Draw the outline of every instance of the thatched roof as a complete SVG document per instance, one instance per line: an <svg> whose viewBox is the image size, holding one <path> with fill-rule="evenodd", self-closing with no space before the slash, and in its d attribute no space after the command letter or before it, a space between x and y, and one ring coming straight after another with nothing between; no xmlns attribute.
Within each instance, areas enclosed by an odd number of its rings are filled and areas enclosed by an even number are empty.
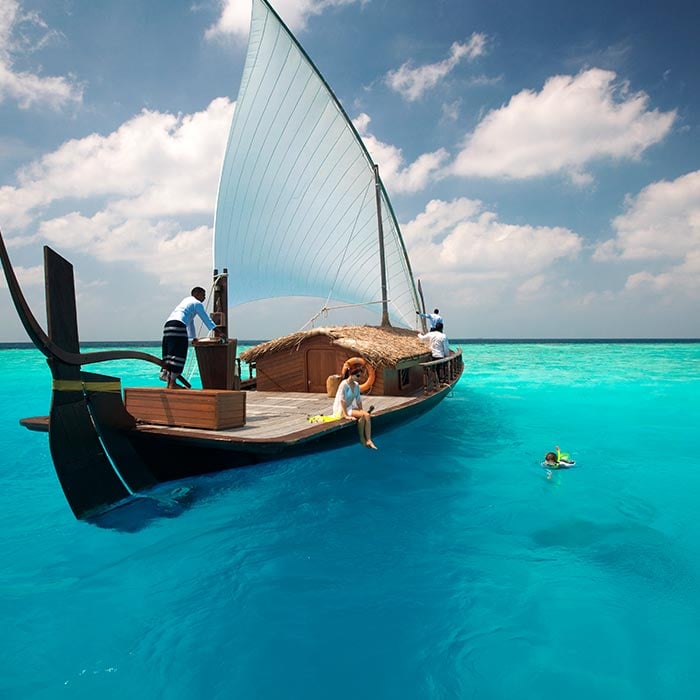
<svg viewBox="0 0 700 700"><path fill-rule="evenodd" d="M364 358L376 366L380 365L393 366L401 360L420 357L430 352L426 343L418 340L416 331L389 327L363 326L328 326L299 332L260 344L241 353L240 358L247 362L256 361L265 354L287 350L296 351L301 343L308 338L321 335L329 337L334 344Z"/></svg>

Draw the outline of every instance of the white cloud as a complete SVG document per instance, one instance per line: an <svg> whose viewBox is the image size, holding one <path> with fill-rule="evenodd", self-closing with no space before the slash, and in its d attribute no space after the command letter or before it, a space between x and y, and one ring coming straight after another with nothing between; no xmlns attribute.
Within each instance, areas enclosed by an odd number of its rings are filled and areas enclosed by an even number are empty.
<svg viewBox="0 0 700 700"><path fill-rule="evenodd" d="M443 120L450 122L456 122L459 117L461 105L461 100L457 100L450 103L445 103L441 106L442 116Z"/></svg>
<svg viewBox="0 0 700 700"><path fill-rule="evenodd" d="M435 241L439 241L457 225L462 222L475 217L482 209L482 202L462 197L448 203L437 199L429 201L425 208L424 212L420 213L414 220L402 227L404 237L410 246L429 244Z"/></svg>
<svg viewBox="0 0 700 700"><path fill-rule="evenodd" d="M526 280L517 287L516 296L519 301L523 301L536 298L542 294L543 290L545 290L547 285L547 276L544 274L539 274Z"/></svg>
<svg viewBox="0 0 700 700"><path fill-rule="evenodd" d="M207 225L186 226L179 222L180 217L211 218L221 163L221 144L225 142L234 107L226 98L216 98L204 111L189 115L181 115L144 111L105 136L96 134L70 141L19 172L19 186L0 188L0 217L19 226L38 219L44 208L50 208L51 216L38 224L38 234L63 250L70 249L88 253L106 262L129 262L160 278L164 282L193 267L203 272L210 270L211 228Z"/></svg>
<svg viewBox="0 0 700 700"><path fill-rule="evenodd" d="M684 296L697 299L700 295L700 248L688 253L682 263L672 267L658 274L654 274L647 271L638 272L629 276L625 286L625 291L636 292L651 291L666 298L671 302L677 301L680 297Z"/></svg>
<svg viewBox="0 0 700 700"><path fill-rule="evenodd" d="M401 149L384 143L368 132L370 117L363 112L353 122L374 161L379 164L381 177L385 184L394 192L415 192L424 188L428 183L441 169L448 157L447 151L443 149L421 155L413 163L406 165Z"/></svg>
<svg viewBox="0 0 700 700"><path fill-rule="evenodd" d="M601 158L622 159L638 159L647 148L663 139L669 132L676 118L676 111L663 113L649 108L649 97L643 92L631 93L626 83L615 83L616 73L592 68L573 76L555 76L547 80L541 92L523 91L512 97L508 104L488 113L466 140L452 167L455 175L523 179L563 172L578 184L587 184L591 179L585 168L591 162Z"/></svg>
<svg viewBox="0 0 700 700"><path fill-rule="evenodd" d="M23 13L18 0L0 0L0 103L7 99L16 101L20 108L27 109L39 104L44 104L56 110L71 102L81 103L83 94L83 86L70 77L60 76L43 76L26 71L18 71L14 69L16 55L30 52L49 42L53 34L36 13ZM20 27L29 25L35 30L39 30L40 36L30 41L25 33L20 34Z"/></svg>
<svg viewBox="0 0 700 700"><path fill-rule="evenodd" d="M251 4L250 0L219 0L220 15L217 20L206 32L205 36L209 39L216 39L231 36L244 40L248 34L250 24ZM275 0L274 5L275 10L292 32L305 30L309 17L319 15L328 8L352 4L359 2L363 4L367 0Z"/></svg>
<svg viewBox="0 0 700 700"><path fill-rule="evenodd" d="M513 225L500 220L496 213L487 211L482 202L462 197L449 201L433 199L415 219L402 226L414 273L422 281L428 305L437 305L444 312L449 334L488 337L526 337L555 335L559 319L552 309L569 309L573 283L564 299L562 270L577 266L582 246L582 238L567 228L557 227Z"/></svg>
<svg viewBox="0 0 700 700"><path fill-rule="evenodd" d="M653 292L662 296L673 294L697 297L700 293L700 171L694 171L671 181L661 181L647 186L635 197L627 197L627 211L613 220L616 236L604 242L596 248L593 259L600 262L620 260L631 261L646 261L654 269L646 269L631 274L627 279L625 290L629 292Z"/></svg>
<svg viewBox="0 0 700 700"><path fill-rule="evenodd" d="M40 226L40 234L50 243L65 250L88 251L98 260L108 263L128 262L156 276L163 285L181 279L207 279L211 273L211 254L212 228L205 226L199 226L191 230L185 230L176 222L132 218L126 219L108 210L88 218L76 212L43 222Z"/></svg>
<svg viewBox="0 0 700 700"><path fill-rule="evenodd" d="M19 283L22 288L42 286L44 285L44 271L42 266L35 266L28 268L20 266L12 266ZM0 275L0 288L6 289L8 288L5 275Z"/></svg>
<svg viewBox="0 0 700 700"><path fill-rule="evenodd" d="M432 200L421 214L402 228L417 276L427 276L444 283L449 280L456 283L471 277L478 277L484 280L507 280L524 286L523 291L533 291L537 282L525 282L565 258L575 258L582 249L581 237L564 227L512 225L499 221L496 213L485 211L481 202L459 197L451 202Z"/></svg>
<svg viewBox="0 0 700 700"><path fill-rule="evenodd" d="M680 177L673 181L661 181L647 186L635 197L627 197L627 211L613 220L616 237L599 245L593 258L600 261L615 259L633 260L671 258L678 259L700 250L700 169Z"/></svg>
<svg viewBox="0 0 700 700"><path fill-rule="evenodd" d="M422 97L424 93L435 86L451 72L463 59L472 60L484 54L486 49L486 35L474 32L466 43L455 42L451 45L449 57L442 61L413 68L412 61L405 62L397 70L389 71L385 77L386 84L392 89L400 94L408 101L415 101Z"/></svg>
<svg viewBox="0 0 700 700"><path fill-rule="evenodd" d="M212 212L221 160L221 143L225 142L233 111L233 104L225 98L216 98L204 111L190 115L175 115L144 110L107 136L96 134L70 141L20 171L18 175L19 186L0 187L0 216L18 226L27 224L40 208L62 200L89 200L92 207L94 198L109 198L109 209L126 217L157 217Z"/></svg>

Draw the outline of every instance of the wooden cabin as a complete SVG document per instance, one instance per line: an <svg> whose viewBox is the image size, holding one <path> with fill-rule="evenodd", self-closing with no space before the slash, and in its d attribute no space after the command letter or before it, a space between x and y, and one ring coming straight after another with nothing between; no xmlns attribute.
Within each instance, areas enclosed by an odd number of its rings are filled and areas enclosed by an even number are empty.
<svg viewBox="0 0 700 700"><path fill-rule="evenodd" d="M426 343L419 340L415 331L390 327L358 326L330 326L300 332L260 344L240 354L241 360L255 365L258 391L327 393L327 377L340 374L345 361L352 357L361 357L375 369L375 381L369 393L374 395L401 396L413 394L423 389L423 370L418 364L432 359Z"/></svg>

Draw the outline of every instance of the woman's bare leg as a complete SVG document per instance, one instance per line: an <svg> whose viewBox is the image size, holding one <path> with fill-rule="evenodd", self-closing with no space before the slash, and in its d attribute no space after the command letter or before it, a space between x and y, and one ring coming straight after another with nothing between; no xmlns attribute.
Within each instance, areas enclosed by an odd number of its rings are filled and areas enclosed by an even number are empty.
<svg viewBox="0 0 700 700"><path fill-rule="evenodd" d="M361 444L371 449L377 449L376 445L372 442L371 435L371 421L370 414L363 410L353 409L352 415L357 418L359 436Z"/></svg>
<svg viewBox="0 0 700 700"><path fill-rule="evenodd" d="M367 414L365 424L365 444L367 448L374 449L378 449L371 439L371 419L369 414Z"/></svg>
<svg viewBox="0 0 700 700"><path fill-rule="evenodd" d="M361 444L365 446L364 429L364 417L362 416L357 417L357 422L359 438ZM353 414L355 413L353 410Z"/></svg>

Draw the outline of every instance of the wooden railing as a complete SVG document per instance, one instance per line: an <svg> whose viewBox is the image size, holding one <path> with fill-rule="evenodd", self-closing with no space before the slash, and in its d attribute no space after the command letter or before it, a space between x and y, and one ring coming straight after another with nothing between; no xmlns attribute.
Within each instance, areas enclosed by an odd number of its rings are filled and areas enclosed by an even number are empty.
<svg viewBox="0 0 700 700"><path fill-rule="evenodd" d="M256 362L254 361L247 363L248 367L248 377L244 379L242 369L242 361L238 356L236 359L237 366L236 389L245 389L254 388L256 383Z"/></svg>
<svg viewBox="0 0 700 700"><path fill-rule="evenodd" d="M460 347L457 351L452 351L448 357L418 364L423 368L423 373L424 393L429 394L435 392L442 386L452 383L461 374L463 367L462 351Z"/></svg>

